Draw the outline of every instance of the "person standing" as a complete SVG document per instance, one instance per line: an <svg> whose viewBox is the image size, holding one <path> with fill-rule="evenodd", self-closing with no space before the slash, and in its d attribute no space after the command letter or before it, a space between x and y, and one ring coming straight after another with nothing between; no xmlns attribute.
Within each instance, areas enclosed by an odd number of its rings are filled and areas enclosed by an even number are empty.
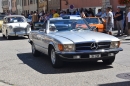
<svg viewBox="0 0 130 86"><path fill-rule="evenodd" d="M112 35L112 29L114 22L113 17L113 13L111 12L111 8L109 6L106 10L107 13L106 18L106 30L107 34Z"/></svg>
<svg viewBox="0 0 130 86"><path fill-rule="evenodd" d="M122 12L120 8L118 8L116 13L115 14L116 23L118 31L117 37L118 36L122 35L121 36L123 35L123 23L122 25L123 21L123 10Z"/></svg>
<svg viewBox="0 0 130 86"><path fill-rule="evenodd" d="M126 26L128 26L128 35L130 35L130 9L129 7L129 11L126 18Z"/></svg>
<svg viewBox="0 0 130 86"><path fill-rule="evenodd" d="M56 10L53 15L53 18L56 18L60 16Z"/></svg>
<svg viewBox="0 0 130 86"><path fill-rule="evenodd" d="M36 11L35 10L33 16L32 14L32 18L33 28L35 24L35 23L39 21L39 19Z"/></svg>
<svg viewBox="0 0 130 86"><path fill-rule="evenodd" d="M96 17L101 17L102 13L101 9L98 9L98 14L97 12Z"/></svg>

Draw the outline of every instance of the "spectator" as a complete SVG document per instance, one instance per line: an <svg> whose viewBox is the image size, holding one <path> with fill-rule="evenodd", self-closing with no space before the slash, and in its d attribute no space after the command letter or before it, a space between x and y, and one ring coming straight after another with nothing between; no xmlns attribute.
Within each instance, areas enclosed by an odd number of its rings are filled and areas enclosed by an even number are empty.
<svg viewBox="0 0 130 86"><path fill-rule="evenodd" d="M105 10L107 11L106 20L106 30L107 34L113 35L112 34L112 29L114 22L113 17L113 13L111 12L111 8L109 7Z"/></svg>
<svg viewBox="0 0 130 86"><path fill-rule="evenodd" d="M123 21L123 10L122 12L120 8L118 8L116 14L115 12L116 23L118 31L117 37L118 36L123 35L123 23L122 25ZM121 29L121 33L120 31Z"/></svg>
<svg viewBox="0 0 130 86"><path fill-rule="evenodd" d="M76 15L80 15L80 11L79 13L78 9L76 9Z"/></svg>
<svg viewBox="0 0 130 86"><path fill-rule="evenodd" d="M33 15L32 16L32 20L33 26L34 28L34 24L39 21L39 19L36 11L35 10Z"/></svg>
<svg viewBox="0 0 130 86"><path fill-rule="evenodd" d="M56 18L60 16L57 12L56 10L53 15L53 18Z"/></svg>
<svg viewBox="0 0 130 86"><path fill-rule="evenodd" d="M90 18L90 16L94 17L94 14L92 8L89 8L89 9L88 13Z"/></svg>
<svg viewBox="0 0 130 86"><path fill-rule="evenodd" d="M82 18L86 18L84 11L83 13L82 11L81 16Z"/></svg>
<svg viewBox="0 0 130 86"><path fill-rule="evenodd" d="M39 19L39 22L44 22L44 15L41 15Z"/></svg>
<svg viewBox="0 0 130 86"><path fill-rule="evenodd" d="M97 12L96 17L101 17L102 14L101 9L98 9L98 14Z"/></svg>
<svg viewBox="0 0 130 86"><path fill-rule="evenodd" d="M126 22L126 13L124 13L123 16L123 33L125 34Z"/></svg>
<svg viewBox="0 0 130 86"><path fill-rule="evenodd" d="M130 9L129 7L129 11L126 18L126 26L128 26L128 35L130 35Z"/></svg>
<svg viewBox="0 0 130 86"><path fill-rule="evenodd" d="M101 17L101 18L106 19L107 13L106 15L106 11L103 11Z"/></svg>

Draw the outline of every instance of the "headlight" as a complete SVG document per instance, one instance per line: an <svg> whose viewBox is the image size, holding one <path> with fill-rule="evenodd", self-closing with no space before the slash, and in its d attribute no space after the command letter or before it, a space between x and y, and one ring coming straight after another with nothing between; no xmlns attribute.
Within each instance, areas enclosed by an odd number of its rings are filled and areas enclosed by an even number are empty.
<svg viewBox="0 0 130 86"><path fill-rule="evenodd" d="M72 44L63 44L65 45L61 44L58 44L58 47L60 51L68 51L66 52L74 51L74 45Z"/></svg>
<svg viewBox="0 0 130 86"><path fill-rule="evenodd" d="M120 41L112 41L110 47L111 48L119 48L120 44Z"/></svg>
<svg viewBox="0 0 130 86"><path fill-rule="evenodd" d="M29 25L27 25L27 28L31 28L31 26Z"/></svg>
<svg viewBox="0 0 130 86"><path fill-rule="evenodd" d="M13 27L11 26L9 26L9 29L13 29Z"/></svg>

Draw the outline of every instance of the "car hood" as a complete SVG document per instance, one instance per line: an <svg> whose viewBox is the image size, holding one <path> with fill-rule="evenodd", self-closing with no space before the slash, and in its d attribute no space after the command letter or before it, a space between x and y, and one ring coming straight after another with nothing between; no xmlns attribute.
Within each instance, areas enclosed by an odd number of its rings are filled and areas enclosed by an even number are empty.
<svg viewBox="0 0 130 86"><path fill-rule="evenodd" d="M24 23L10 23L7 25L14 27L14 28L17 27L25 27L23 28L27 27L28 23L26 22L22 22Z"/></svg>
<svg viewBox="0 0 130 86"><path fill-rule="evenodd" d="M92 31L88 31L82 30L84 31L71 31L59 32L53 33L53 35L65 38L69 40L70 40L75 43L79 42L83 42L96 41L94 42L103 41L119 41L119 39L113 36L106 34Z"/></svg>

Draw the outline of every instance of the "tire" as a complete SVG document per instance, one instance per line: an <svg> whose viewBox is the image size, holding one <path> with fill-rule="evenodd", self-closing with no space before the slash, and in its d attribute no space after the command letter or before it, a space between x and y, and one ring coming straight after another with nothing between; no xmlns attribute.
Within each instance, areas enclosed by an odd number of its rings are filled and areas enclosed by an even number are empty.
<svg viewBox="0 0 130 86"><path fill-rule="evenodd" d="M55 50L56 49L52 48L50 50L50 55L52 66L55 68L59 68L63 66L63 63L58 55L56 55Z"/></svg>
<svg viewBox="0 0 130 86"><path fill-rule="evenodd" d="M98 32L98 28L96 28L96 32Z"/></svg>
<svg viewBox="0 0 130 86"><path fill-rule="evenodd" d="M115 58L115 55L114 57L107 59L102 60L105 65L110 65L114 62Z"/></svg>
<svg viewBox="0 0 130 86"><path fill-rule="evenodd" d="M2 34L2 37L5 38L5 36L6 35Z"/></svg>
<svg viewBox="0 0 130 86"><path fill-rule="evenodd" d="M33 56L37 57L41 55L41 52L37 51L34 44L32 42L32 52Z"/></svg>
<svg viewBox="0 0 130 86"><path fill-rule="evenodd" d="M6 39L9 40L11 39L11 36L8 35L8 31L6 31Z"/></svg>

